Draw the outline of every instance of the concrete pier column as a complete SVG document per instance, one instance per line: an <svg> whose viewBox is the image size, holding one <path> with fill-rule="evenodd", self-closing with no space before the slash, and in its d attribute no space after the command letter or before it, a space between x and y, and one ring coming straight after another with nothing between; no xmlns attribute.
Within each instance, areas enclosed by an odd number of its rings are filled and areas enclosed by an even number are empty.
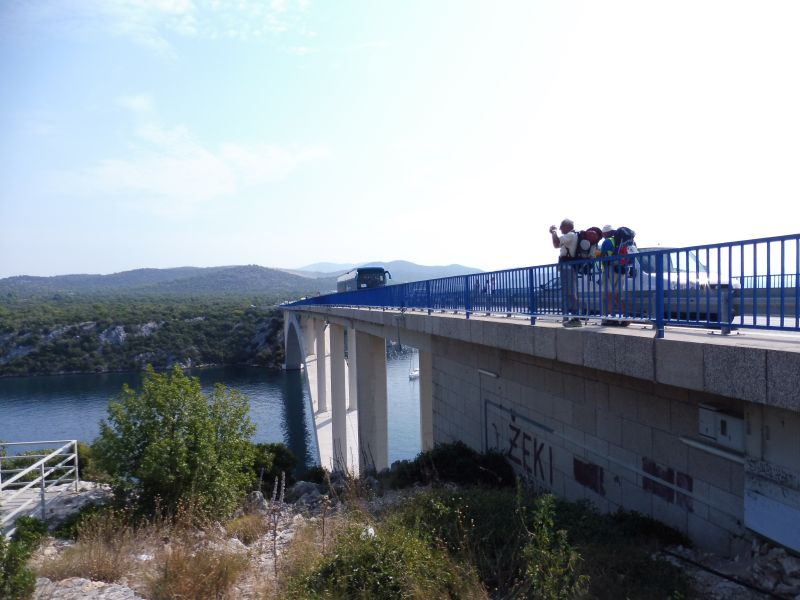
<svg viewBox="0 0 800 600"><path fill-rule="evenodd" d="M432 353L428 351L423 351L419 350L420 390L420 421L421 443L421 450L426 451L433 448L433 380Z"/></svg>
<svg viewBox="0 0 800 600"><path fill-rule="evenodd" d="M348 347L348 359L347 363L348 377L348 410L356 410L358 407L357 384L357 371L356 350L357 346L356 333L355 329L351 328L347 331Z"/></svg>
<svg viewBox="0 0 800 600"><path fill-rule="evenodd" d="M387 401L386 344L382 337L373 336L362 332L357 332L356 341L359 454L359 471L362 475L372 469L379 471L388 466L388 424Z"/></svg>
<svg viewBox="0 0 800 600"><path fill-rule="evenodd" d="M326 338L325 333L326 324L324 320L320 319L315 319L314 323L316 364L317 402L317 412L325 412L328 410L327 401L327 380L326 357Z"/></svg>
<svg viewBox="0 0 800 600"><path fill-rule="evenodd" d="M332 437L333 449L333 470L345 470L347 465L346 414L347 409L346 402L346 388L344 350L344 328L338 325L329 324L330 349L331 411Z"/></svg>

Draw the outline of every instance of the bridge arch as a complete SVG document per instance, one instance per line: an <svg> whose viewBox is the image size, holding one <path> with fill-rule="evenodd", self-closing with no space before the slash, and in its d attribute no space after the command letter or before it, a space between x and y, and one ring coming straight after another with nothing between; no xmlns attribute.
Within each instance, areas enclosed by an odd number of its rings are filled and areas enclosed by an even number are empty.
<svg viewBox="0 0 800 600"><path fill-rule="evenodd" d="M303 363L305 355L303 347L301 328L298 316L287 311L285 314L284 336L285 342L285 361L284 366L285 370L300 370Z"/></svg>

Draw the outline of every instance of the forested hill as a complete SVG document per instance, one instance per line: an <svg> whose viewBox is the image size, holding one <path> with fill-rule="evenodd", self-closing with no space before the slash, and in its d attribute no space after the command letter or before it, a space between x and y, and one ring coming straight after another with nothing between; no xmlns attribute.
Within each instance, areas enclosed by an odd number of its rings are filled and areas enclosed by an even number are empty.
<svg viewBox="0 0 800 600"><path fill-rule="evenodd" d="M323 293L335 289L335 278L329 277L315 279L255 265L199 268L189 267L166 269L140 269L107 275L78 274L47 277L19 276L0 279L0 299L60 294L77 295L151 296L198 295L226 296L259 295L268 294L277 301L288 300L318 292Z"/></svg>

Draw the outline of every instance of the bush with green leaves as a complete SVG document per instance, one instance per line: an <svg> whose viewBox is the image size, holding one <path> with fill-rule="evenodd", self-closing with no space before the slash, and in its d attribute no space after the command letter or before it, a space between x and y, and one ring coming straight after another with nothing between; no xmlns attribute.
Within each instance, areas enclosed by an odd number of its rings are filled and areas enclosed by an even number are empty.
<svg viewBox="0 0 800 600"><path fill-rule="evenodd" d="M283 597L292 600L338 599L371 600L394 600L398 598L425 600L431 599L486 598L473 572L467 567L460 566L449 558L446 552L436 547L413 530L389 525L381 527L352 522L339 537L333 548L305 571L293 574L286 586Z"/></svg>
<svg viewBox="0 0 800 600"><path fill-rule="evenodd" d="M108 421L101 422L101 432L94 445L100 464L112 476L112 485L118 495L134 501L145 514L152 514L158 509L173 514L181 504L190 504L200 511L220 517L229 516L252 483L253 446L250 441L255 429L249 417L249 402L246 396L218 384L208 397L203 393L198 379L188 377L176 366L171 373L158 374L149 366L144 375L141 392L137 393L126 385L116 400L110 403Z"/></svg>
<svg viewBox="0 0 800 600"><path fill-rule="evenodd" d="M569 543L566 530L562 529L556 530L554 522L555 508L555 500L551 494L543 494L536 499L531 526L527 531L527 538L522 553L525 564L524 575L516 596L522 599L539 600L571 600L583 597L588 589L589 577L580 573L581 556ZM520 507L524 517L524 506L520 501Z"/></svg>
<svg viewBox="0 0 800 600"><path fill-rule="evenodd" d="M34 590L36 578L34 572L26 566L28 560L46 534L47 530L46 524L40 520L32 517L19 517L16 522L16 529L13 539L9 540L0 533L0 598L7 600L22 600L30 597Z"/></svg>
<svg viewBox="0 0 800 600"><path fill-rule="evenodd" d="M656 549L684 538L678 532L636 513L624 512L601 514L589 503L557 501L548 496L537 496L525 489L469 487L457 491L436 488L415 497L397 508L390 518L401 526L425 533L437 545L446 549L454 560L473 565L486 589L498 597L529 598L558 598L559 590L573 590L576 598L583 587L583 576L588 576L588 597L601 600L689 597L690 583L677 567L652 557Z"/></svg>
<svg viewBox="0 0 800 600"><path fill-rule="evenodd" d="M281 479L281 474L285 473L287 487L295 482L293 471L297 463L297 458L288 447L281 443L256 443L254 447L254 457L252 467L253 476L260 482L261 491L266 495L271 494L275 478Z"/></svg>
<svg viewBox="0 0 800 600"><path fill-rule="evenodd" d="M516 478L512 468L503 454L493 451L483 454L479 453L460 441L450 443L438 444L432 449L421 453L412 461L400 461L392 467L388 482L391 487L407 487L417 482L425 484L435 482L452 482L464 485L481 485L491 487L509 487L514 485Z"/></svg>

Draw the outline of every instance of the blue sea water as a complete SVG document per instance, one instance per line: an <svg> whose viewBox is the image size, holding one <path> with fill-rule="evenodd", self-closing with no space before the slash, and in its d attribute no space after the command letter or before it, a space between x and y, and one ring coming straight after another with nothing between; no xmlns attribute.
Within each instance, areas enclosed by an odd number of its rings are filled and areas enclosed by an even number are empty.
<svg viewBox="0 0 800 600"><path fill-rule="evenodd" d="M4 378L0 378L0 440L10 442L76 439L90 442L98 435L100 421L107 417L108 402L118 394L124 383L137 390L141 383L141 373L110 373ZM256 426L255 442L284 442L307 467L315 464L317 454L308 394L302 373L275 371L250 367L223 367L188 371L191 376L198 377L204 390L209 392L216 382L238 390L250 397L251 417ZM387 358L387 383L389 403L389 461L413 458L420 450L419 415L419 382L408 378L409 366L415 357L408 353Z"/></svg>

